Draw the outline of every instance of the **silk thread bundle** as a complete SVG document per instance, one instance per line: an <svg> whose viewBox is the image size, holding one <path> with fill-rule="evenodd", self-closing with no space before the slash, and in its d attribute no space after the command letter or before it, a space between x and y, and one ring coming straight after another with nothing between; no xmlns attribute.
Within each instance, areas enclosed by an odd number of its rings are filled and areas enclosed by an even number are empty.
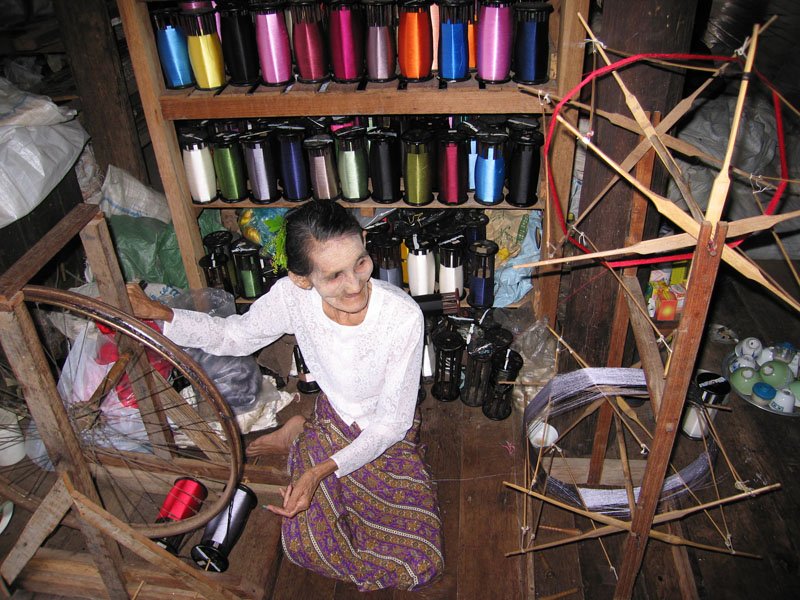
<svg viewBox="0 0 800 600"><path fill-rule="evenodd" d="M429 0L410 0L400 5L399 12L398 49L398 60L401 77L411 82L428 80L432 77L433 51L433 39Z"/></svg>
<svg viewBox="0 0 800 600"><path fill-rule="evenodd" d="M285 200L294 201L300 201L308 199L311 195L307 168L304 157L302 144L304 135L304 128L295 126L286 126L277 128L277 137L279 142L281 173Z"/></svg>
<svg viewBox="0 0 800 600"><path fill-rule="evenodd" d="M334 161L334 140L330 135L320 134L304 140L303 145L307 152L312 193L315 200L330 199L335 199L339 197L340 193Z"/></svg>
<svg viewBox="0 0 800 600"><path fill-rule="evenodd" d="M236 86L247 86L256 84L259 80L258 49L253 21L250 11L245 7L232 4L224 4L222 8L219 10L223 57L230 79L230 84Z"/></svg>
<svg viewBox="0 0 800 600"><path fill-rule="evenodd" d="M404 149L404 166L405 190L404 201L408 204L415 206L420 206L428 204L433 201L432 172L434 168L431 151L432 135L426 131L418 129L413 129L406 132L402 137Z"/></svg>
<svg viewBox="0 0 800 600"><path fill-rule="evenodd" d="M236 134L220 134L214 141L213 160L221 199L226 202L237 202L247 198L248 194L246 173L241 145Z"/></svg>
<svg viewBox="0 0 800 600"><path fill-rule="evenodd" d="M506 197L506 201L513 206L526 207L534 205L538 199L538 185L540 165L540 153L544 140L543 134L537 130L512 132L511 139L513 146L509 162L508 177L508 185L509 191Z"/></svg>
<svg viewBox="0 0 800 600"><path fill-rule="evenodd" d="M441 4L439 29L440 33L438 44L439 52L439 77L446 81L461 81L469 79L469 51L468 26L472 12L472 0L449 0Z"/></svg>
<svg viewBox="0 0 800 600"><path fill-rule="evenodd" d="M367 29L366 54L367 77L369 81L378 82L385 82L397 78L396 70L397 56L395 39L397 23L396 6L393 1L379 0L371 0L365 3Z"/></svg>
<svg viewBox="0 0 800 600"><path fill-rule="evenodd" d="M346 83L359 81L363 75L364 67L363 13L362 5L350 0L339 0L331 5L328 20L330 53L333 79L338 82Z"/></svg>
<svg viewBox="0 0 800 600"><path fill-rule="evenodd" d="M221 44L217 32L217 26L213 13L201 13L187 16L187 47L190 61L196 84L199 89L210 90L220 89L225 83L225 72Z"/></svg>
<svg viewBox="0 0 800 600"><path fill-rule="evenodd" d="M211 151L205 139L196 134L181 134L182 159L192 200L196 203L207 203L217 199L216 175Z"/></svg>
<svg viewBox="0 0 800 600"><path fill-rule="evenodd" d="M290 9L292 20L292 40L297 71L297 79L304 83L317 83L325 81L329 78L328 63L323 36L323 21L322 6L314 2L291 3Z"/></svg>
<svg viewBox="0 0 800 600"><path fill-rule="evenodd" d="M524 2L514 5L515 19L515 27L513 61L514 65L514 81L527 84L541 84L549 81L549 14L555 9L549 4L538 2Z"/></svg>
<svg viewBox="0 0 800 600"><path fill-rule="evenodd" d="M267 133L259 132L246 135L242 137L242 142L250 187L253 202L266 204L280 199L281 193L278 187L278 170L273 156L271 144Z"/></svg>
<svg viewBox="0 0 800 600"><path fill-rule="evenodd" d="M366 129L362 127L353 127L340 130L336 133L337 147L337 164L343 199L353 202L358 202L366 199L370 196L369 188L368 165Z"/></svg>
<svg viewBox="0 0 800 600"><path fill-rule="evenodd" d="M478 151L475 169L475 200L481 204L490 205L499 204L503 199L503 188L505 177L505 168L504 147L509 135L502 133L482 133L477 135L477 141Z"/></svg>
<svg viewBox="0 0 800 600"><path fill-rule="evenodd" d="M481 0L479 6L479 14L477 26L477 79L486 83L503 83L510 80L512 25L512 11L510 2L506 0Z"/></svg>
<svg viewBox="0 0 800 600"><path fill-rule="evenodd" d="M420 234L414 234L405 242L409 252L407 260L409 293L413 296L418 296L435 293L435 261L431 241Z"/></svg>
<svg viewBox="0 0 800 600"><path fill-rule="evenodd" d="M256 38L262 79L265 84L274 86L288 84L294 77L292 70L292 59L288 29L286 23L283 3L282 4L261 5L255 12Z"/></svg>
<svg viewBox="0 0 800 600"><path fill-rule="evenodd" d="M376 129L368 133L369 149L369 173L372 186L372 198L375 202L384 203L392 203L398 201L402 198L401 185L401 163L400 140L396 132L389 129Z"/></svg>
<svg viewBox="0 0 800 600"><path fill-rule="evenodd" d="M170 89L178 89L191 86L195 84L188 51L187 37L183 25L183 18L175 9L161 9L153 12L153 17L156 30L156 43L160 61L165 79L166 87Z"/></svg>
<svg viewBox="0 0 800 600"><path fill-rule="evenodd" d="M450 205L459 205L467 201L468 174L468 149L466 136L454 130L450 130L439 136L438 160L439 202Z"/></svg>

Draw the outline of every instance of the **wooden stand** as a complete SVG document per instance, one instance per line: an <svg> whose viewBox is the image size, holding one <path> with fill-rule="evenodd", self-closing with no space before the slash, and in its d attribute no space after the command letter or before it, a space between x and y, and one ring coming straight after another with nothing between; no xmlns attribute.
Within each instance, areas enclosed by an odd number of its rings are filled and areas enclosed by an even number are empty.
<svg viewBox="0 0 800 600"><path fill-rule="evenodd" d="M279 558L280 519L265 510L261 503L274 500L277 486L286 483L286 475L270 469L246 469L245 476L255 478L254 490L260 495L258 507L253 511L240 543L231 555L232 571L219 575L202 572L169 553L103 509L78 441L50 371L50 366L25 303L22 288L68 241L80 233L88 259L106 300L128 308L124 284L114 256L108 229L96 206L80 204L0 278L0 333L3 347L16 377L22 386L28 408L57 472L56 481L27 524L21 536L0 567L0 573L8 583L15 582L27 590L83 597L137 598L196 597L227 599L246 598L261 599L274 582ZM40 547L65 517L83 533L88 554L61 553ZM147 565L124 559L122 548L145 560Z"/></svg>

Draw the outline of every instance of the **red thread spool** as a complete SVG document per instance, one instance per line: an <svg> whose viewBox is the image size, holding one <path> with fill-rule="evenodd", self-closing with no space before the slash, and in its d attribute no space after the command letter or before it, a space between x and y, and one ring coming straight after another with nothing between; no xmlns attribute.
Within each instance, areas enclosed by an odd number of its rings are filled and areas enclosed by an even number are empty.
<svg viewBox="0 0 800 600"><path fill-rule="evenodd" d="M167 520L178 521L194 516L199 510L207 495L207 490L203 484L192 478L186 477L177 479L164 501L159 512L157 521L162 522Z"/></svg>

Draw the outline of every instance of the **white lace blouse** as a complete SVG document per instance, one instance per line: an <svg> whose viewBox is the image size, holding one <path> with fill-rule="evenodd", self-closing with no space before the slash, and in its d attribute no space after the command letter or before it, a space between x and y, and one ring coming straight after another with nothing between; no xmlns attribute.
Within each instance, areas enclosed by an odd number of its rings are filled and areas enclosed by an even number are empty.
<svg viewBox="0 0 800 600"><path fill-rule="evenodd" d="M375 459L393 444L403 439L412 424L416 404L423 350L423 316L416 302L400 288L380 280L372 279L372 289L366 316L361 324L354 326L339 325L324 314L321 296L314 290L302 290L287 277L278 281L268 293L257 300L246 314L222 318L175 308L172 322L165 324L164 334L180 346L201 348L214 355L242 356L253 353L287 333L294 334L309 369L337 413L347 424L357 423L362 432L352 443L332 456L338 467L335 475L342 477Z"/></svg>

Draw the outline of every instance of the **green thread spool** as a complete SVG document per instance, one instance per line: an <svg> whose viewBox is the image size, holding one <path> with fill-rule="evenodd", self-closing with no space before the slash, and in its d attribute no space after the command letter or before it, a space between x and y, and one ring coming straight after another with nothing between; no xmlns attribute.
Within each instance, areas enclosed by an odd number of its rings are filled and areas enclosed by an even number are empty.
<svg viewBox="0 0 800 600"><path fill-rule="evenodd" d="M257 298L263 294L263 289L261 275L262 268L259 253L259 248L248 241L243 239L236 243L230 252L233 254L239 285L238 293L243 297L250 299Z"/></svg>
<svg viewBox="0 0 800 600"><path fill-rule="evenodd" d="M362 127L350 127L336 131L338 155L338 171L343 199L353 202L357 202L367 199L370 194L368 183L368 160L366 140L366 129Z"/></svg>
<svg viewBox="0 0 800 600"><path fill-rule="evenodd" d="M432 146L432 134L419 129L411 129L402 136L405 153L405 167L404 171L405 183L404 201L408 204L414 206L423 206L433 201L432 179L433 175Z"/></svg>
<svg viewBox="0 0 800 600"><path fill-rule="evenodd" d="M248 197L246 173L242 150L237 135L220 135L215 141L213 159L221 199L226 202L238 202Z"/></svg>

